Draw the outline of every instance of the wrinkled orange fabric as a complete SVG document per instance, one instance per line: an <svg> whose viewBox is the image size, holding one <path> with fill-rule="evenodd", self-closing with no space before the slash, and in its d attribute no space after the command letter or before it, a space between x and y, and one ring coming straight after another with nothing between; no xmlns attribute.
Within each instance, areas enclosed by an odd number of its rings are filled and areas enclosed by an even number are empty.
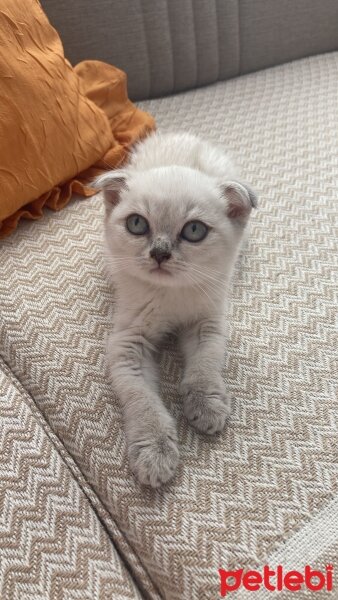
<svg viewBox="0 0 338 600"><path fill-rule="evenodd" d="M154 121L151 116L137 108L128 100L125 74L113 66L97 61L85 61L73 68L64 57L62 44L58 35L49 22L37 0L26 0L24 11L21 0L2 0L0 7L0 238L14 231L20 218L36 219L41 217L44 206L57 210L63 208L74 193L89 197L95 193L90 187L91 180L102 171L119 165L125 160L129 146L154 128Z"/></svg>

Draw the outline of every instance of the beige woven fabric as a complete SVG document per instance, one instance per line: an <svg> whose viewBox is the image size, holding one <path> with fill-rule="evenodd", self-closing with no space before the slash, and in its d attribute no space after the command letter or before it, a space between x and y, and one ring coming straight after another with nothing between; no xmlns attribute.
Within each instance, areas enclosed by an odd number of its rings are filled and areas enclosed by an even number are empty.
<svg viewBox="0 0 338 600"><path fill-rule="evenodd" d="M337 494L331 502L327 503L322 510L318 511L312 519L268 556L259 567L259 571L262 572L265 564L269 565L271 569L275 569L279 565L283 566L284 573L295 570L303 574L305 565L309 565L312 570L318 570L326 576L326 566L333 565L333 571L332 577L333 583L332 594L329 594L325 584L322 590L316 590L315 597L319 600L328 600L329 597L337 597L338 579L338 496ZM313 598L315 592L305 587L295 595L287 590L278 593L278 599L285 600L296 597L305 600ZM233 600L252 600L252 591L246 591L243 587L232 594ZM263 587L254 595L260 600L271 600L271 592Z"/></svg>
<svg viewBox="0 0 338 600"><path fill-rule="evenodd" d="M177 417L182 460L174 482L162 491L142 490L128 471L118 402L106 378L103 340L113 314L114 292L104 280L101 246L102 201L98 197L87 202L73 203L60 214L52 214L39 223L27 223L1 245L0 276L1 354L25 386L119 528L116 544L150 598L212 600L218 595L218 568L259 566L331 501L337 492L337 335L335 329L337 298L337 192L338 170L337 137L337 93L338 53L304 60L178 96L142 104L157 117L159 127L195 131L229 148L260 195L260 210L254 215L251 237L241 257L234 283L228 358L225 368L226 381L234 397L234 412L225 434L213 439L203 437L187 426L176 389L180 370L176 359L174 343L165 348L162 362L164 395L172 413Z"/></svg>
<svg viewBox="0 0 338 600"><path fill-rule="evenodd" d="M0 369L0 600L69 600L77 598L85 600L137 599L141 598L131 578L120 559L110 539L87 498L79 486L31 409L29 399L21 393L11 380Z"/></svg>

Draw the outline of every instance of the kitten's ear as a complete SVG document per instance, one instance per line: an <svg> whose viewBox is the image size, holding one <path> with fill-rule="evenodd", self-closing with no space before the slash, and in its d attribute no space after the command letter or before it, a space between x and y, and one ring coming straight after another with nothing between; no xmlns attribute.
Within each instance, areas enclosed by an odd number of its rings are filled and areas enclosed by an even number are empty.
<svg viewBox="0 0 338 600"><path fill-rule="evenodd" d="M120 193L123 189L127 189L126 178L126 173L122 170L117 170L108 172L98 177L94 182L93 187L99 190L103 190L104 197L107 211L115 207L118 203L120 199Z"/></svg>
<svg viewBox="0 0 338 600"><path fill-rule="evenodd" d="M257 208L258 204L257 197L252 188L245 183L234 181L229 181L221 185L223 195L227 201L227 216L231 219L238 219L244 221L248 218L252 208Z"/></svg>

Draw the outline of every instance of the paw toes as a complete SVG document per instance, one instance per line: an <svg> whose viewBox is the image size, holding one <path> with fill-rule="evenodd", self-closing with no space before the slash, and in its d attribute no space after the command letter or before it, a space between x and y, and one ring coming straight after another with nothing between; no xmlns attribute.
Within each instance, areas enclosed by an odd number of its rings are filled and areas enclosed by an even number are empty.
<svg viewBox="0 0 338 600"><path fill-rule="evenodd" d="M194 392L192 391L188 393L185 399L185 414L192 425L198 430L209 435L211 435L219 432L224 428L227 418L230 413L230 402L226 394L217 394L209 395L198 390Z"/></svg>
<svg viewBox="0 0 338 600"><path fill-rule="evenodd" d="M132 470L141 483L155 488L160 486L170 480L174 474L178 463L179 453L174 435L168 435L155 440L151 440L141 446L132 446L129 450L129 456Z"/></svg>

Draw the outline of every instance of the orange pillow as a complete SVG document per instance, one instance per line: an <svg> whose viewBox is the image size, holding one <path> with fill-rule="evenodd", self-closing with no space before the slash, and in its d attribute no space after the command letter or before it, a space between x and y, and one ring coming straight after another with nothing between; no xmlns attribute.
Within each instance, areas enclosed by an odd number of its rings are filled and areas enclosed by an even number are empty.
<svg viewBox="0 0 338 600"><path fill-rule="evenodd" d="M62 44L57 33L52 27L37 0L26 0L22 11L22 0L2 0L0 18L0 237L7 235L15 228L19 219L23 217L35 219L41 217L43 205L58 210L66 204L73 192L91 196L95 192L86 186L93 176L122 162L130 145L154 127L154 121L150 116L138 109L127 98L125 74L112 66L96 61L85 61L73 69L64 56ZM87 171L94 163L96 167Z"/></svg>

